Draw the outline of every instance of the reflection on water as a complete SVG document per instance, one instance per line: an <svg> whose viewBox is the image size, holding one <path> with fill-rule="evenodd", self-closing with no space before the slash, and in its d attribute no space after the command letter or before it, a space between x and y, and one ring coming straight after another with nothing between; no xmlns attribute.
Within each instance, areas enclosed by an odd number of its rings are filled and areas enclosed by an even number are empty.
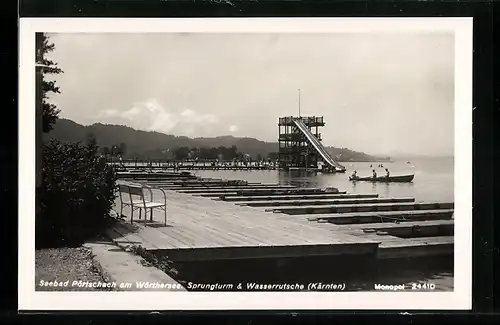
<svg viewBox="0 0 500 325"><path fill-rule="evenodd" d="M405 291L451 291L454 287L453 283L452 260L448 259L381 261L375 263L367 256L363 258L350 256L321 257L317 256L306 256L298 258L233 260L195 262L174 263L173 267L179 271L174 277L179 281L201 283L233 283L235 288L238 283L242 283L244 289L247 283L276 284L304 284L304 290L308 290L308 283L330 283L345 284L345 291L375 291L375 284L388 285L405 285ZM205 272L198 272L201 268ZM419 283L425 286L419 287ZM238 272L233 271L238 268Z"/></svg>
<svg viewBox="0 0 500 325"><path fill-rule="evenodd" d="M340 190L352 193L376 193L383 197L414 197L417 202L454 202L454 160L450 158L443 158L433 159L429 158L416 161L412 161L412 166L404 161L389 163L383 163L384 167L370 167L370 163L352 163L344 164L347 168L347 173L329 174L323 174L319 172L293 171L269 171L265 170L259 171L194 171L195 174L204 177L214 177L230 179L241 179L253 182L276 183L301 187L336 187ZM392 175L415 174L414 182L410 183L388 183L350 182L348 178L354 169L361 177L371 175L372 169L376 169L378 174L383 174L385 168L388 168Z"/></svg>

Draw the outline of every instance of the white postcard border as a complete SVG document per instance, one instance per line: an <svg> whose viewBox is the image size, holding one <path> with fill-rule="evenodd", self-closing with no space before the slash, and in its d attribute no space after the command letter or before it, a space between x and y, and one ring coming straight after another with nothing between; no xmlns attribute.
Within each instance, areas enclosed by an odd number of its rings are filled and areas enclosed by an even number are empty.
<svg viewBox="0 0 500 325"><path fill-rule="evenodd" d="M406 310L471 309L472 275L472 18L250 18L170 19L88 18L20 18L19 113L19 292L18 305L20 310L195 310L310 309L401 309ZM389 32L393 33L424 32L455 32L455 232L454 292L243 292L35 292L35 167L35 32L62 33L146 33L155 32L256 33L269 32L292 33L362 33Z"/></svg>

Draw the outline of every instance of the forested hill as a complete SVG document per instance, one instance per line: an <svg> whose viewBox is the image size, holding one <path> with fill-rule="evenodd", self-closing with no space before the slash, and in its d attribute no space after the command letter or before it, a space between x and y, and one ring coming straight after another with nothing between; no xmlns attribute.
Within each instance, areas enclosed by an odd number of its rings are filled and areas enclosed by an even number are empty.
<svg viewBox="0 0 500 325"><path fill-rule="evenodd" d="M84 126L67 119L59 119L54 126L53 130L44 139L54 138L64 142L72 142L85 141L91 134L95 137L100 147L111 147L115 145L125 144L126 147L125 158L158 159L167 158L167 152L172 152L176 149L181 147L196 148L212 148L236 146L239 152L251 155L253 158L262 157L266 157L279 149L277 142L266 142L258 140L254 138L245 138L229 136L223 136L211 138L192 138L181 136L176 136L155 132L136 130L130 127L118 125L113 125L97 123L92 125ZM327 147L327 149L334 158L340 155L342 161L368 161L383 160L387 158L379 158L368 155L364 153L352 151L345 148L337 148Z"/></svg>

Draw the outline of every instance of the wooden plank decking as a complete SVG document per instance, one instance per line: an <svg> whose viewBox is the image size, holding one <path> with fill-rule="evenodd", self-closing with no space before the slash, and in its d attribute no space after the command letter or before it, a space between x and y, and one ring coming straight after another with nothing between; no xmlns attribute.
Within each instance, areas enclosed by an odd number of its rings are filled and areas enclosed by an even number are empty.
<svg viewBox="0 0 500 325"><path fill-rule="evenodd" d="M370 255L385 258L427 256L453 253L453 203L415 203L415 198L379 198L378 194L349 194L316 188L297 188L275 184L257 184L220 186L217 182L207 185L210 181L202 180L198 182L188 182L146 181L151 185L167 189L168 203L168 226L163 225L163 214L159 211L155 213L153 222L125 223L118 224L109 234L121 247L132 244L140 245L149 250L168 255L172 260L184 262L189 261L263 258L284 258L288 257L350 255L366 256ZM130 212L125 209L125 215L130 217Z"/></svg>
<svg viewBox="0 0 500 325"><path fill-rule="evenodd" d="M262 201L283 200L301 200L324 199L340 199L373 198L377 198L379 194L339 194L325 193L323 194L317 194L303 195L299 194L291 195L283 195L261 196L232 196L228 195L220 197L221 200L233 202L251 201L252 202L256 201L258 202Z"/></svg>
<svg viewBox="0 0 500 325"><path fill-rule="evenodd" d="M377 256L380 259L410 258L425 256L448 255L452 255L454 251L454 236L442 236L440 237L417 238L407 239L397 239L383 242L379 245Z"/></svg>
<svg viewBox="0 0 500 325"><path fill-rule="evenodd" d="M126 223L115 227L115 231L122 234L121 243L128 241L126 236L131 235L134 242L142 241L149 249L164 253L174 260L182 261L212 259L259 258L276 257L289 257L311 255L375 254L378 242L338 232L334 236L330 230L317 223L312 223L306 220L294 220L290 218L278 218L274 215L251 208L238 206L229 202L217 201L167 190L168 202L168 226L162 226L163 216L161 212L154 212L154 223L148 226ZM123 214L130 216L128 208ZM133 220L137 220L137 211Z"/></svg>
<svg viewBox="0 0 500 325"><path fill-rule="evenodd" d="M280 190L293 189L293 187L281 186L273 186L251 185L242 185L238 186L234 185L209 186L191 186L171 185L173 186L167 185L160 185L159 188L174 190L181 192L188 193L207 193L221 191L228 191L226 190L237 191L242 189L263 190L269 190L267 189L276 190Z"/></svg>
<svg viewBox="0 0 500 325"><path fill-rule="evenodd" d="M437 219L442 220L447 220L452 218L454 211L453 209L440 209L436 210L425 210L403 211L387 211L365 212L344 213L330 214L315 214L314 217L308 217L308 221L329 222L339 224L345 224L368 223L380 221L403 220L433 220Z"/></svg>
<svg viewBox="0 0 500 325"><path fill-rule="evenodd" d="M320 205L328 205L351 204L385 203L408 203L416 201L414 198L334 198L332 199L312 199L290 200L257 201L250 201L234 202L240 205L245 205L254 207L295 206Z"/></svg>
<svg viewBox="0 0 500 325"><path fill-rule="evenodd" d="M386 211L405 211L439 209L454 209L454 203L379 203L373 204L331 205L323 205L319 206L315 205L305 206L284 206L276 208L272 208L265 210L275 212L284 213L292 215L297 214L314 214L337 213L363 212Z"/></svg>

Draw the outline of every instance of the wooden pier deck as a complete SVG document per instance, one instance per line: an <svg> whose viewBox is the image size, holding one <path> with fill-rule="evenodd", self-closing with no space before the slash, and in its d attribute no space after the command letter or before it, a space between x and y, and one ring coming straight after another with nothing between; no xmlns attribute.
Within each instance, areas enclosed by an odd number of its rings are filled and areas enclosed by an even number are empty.
<svg viewBox="0 0 500 325"><path fill-rule="evenodd" d="M278 200L297 200L326 199L341 199L345 198L348 199L371 198L377 198L379 194L343 194L331 193L317 194L313 193L308 195L298 194L287 195L255 196L236 196L238 195L232 196L228 195L219 197L221 198L219 199L230 202L241 203L244 201L256 202L260 202Z"/></svg>
<svg viewBox="0 0 500 325"><path fill-rule="evenodd" d="M218 201L173 191L166 191L168 198L168 226L162 226L163 217L161 213L154 213L154 222L146 226L140 223L123 223L115 227L114 239L119 242L140 245L152 251L166 254L175 261L187 261L200 260L284 257L294 257L310 255L374 254L378 246L378 242L341 233L332 236L330 229L326 229L318 223L312 223L305 220L297 220L274 217L268 213L255 210L249 207L240 207L228 202ZM125 215L129 216L131 211L125 211Z"/></svg>
<svg viewBox="0 0 500 325"><path fill-rule="evenodd" d="M288 206L292 205L293 206L321 205L331 205L354 204L362 204L385 203L404 203L413 202L416 200L413 198L353 198L343 197L345 198L331 199L307 199L291 201L292 200L255 201L251 201L235 202L235 204L256 207L265 207Z"/></svg>
<svg viewBox="0 0 500 325"><path fill-rule="evenodd" d="M177 181L174 187L170 181L140 179L144 183L165 189L168 199L168 226L163 226L163 213L155 213L153 222L137 221L137 212L133 223L121 222L110 232L110 236L120 245L139 245L158 254L166 254L171 259L179 262L243 259L284 258L310 256L373 256L382 259L453 254L453 203L415 203L415 198L381 198L376 194L349 194L345 192L314 188L297 188L275 184L251 184L235 186L219 186L204 179L197 184L191 180L184 182ZM130 211L125 210L125 216L130 216Z"/></svg>
<svg viewBox="0 0 500 325"><path fill-rule="evenodd" d="M199 193L222 192L237 192L244 189L247 190L259 191L264 190L272 190L279 191L283 190L293 189L293 187L287 186L259 186L255 185L239 186L223 186L217 187L213 186L209 187L193 186L194 187L184 186L178 186L160 185L163 189L175 190L179 192L188 193Z"/></svg>
<svg viewBox="0 0 500 325"><path fill-rule="evenodd" d="M323 205L319 206L315 205L303 206L291 206L271 208L265 211L284 213L291 215L304 214L344 213L358 212L393 211L411 211L418 210L441 209L453 209L453 203L436 203L386 203L364 204L347 204Z"/></svg>
<svg viewBox="0 0 500 325"><path fill-rule="evenodd" d="M313 217L308 217L308 221L328 222L336 224L346 224L369 223L382 220L387 222L394 221L398 221L411 220L415 221L419 220L423 221L428 220L448 220L453 216L454 210L452 209L439 209L437 210L407 211L388 211L366 212L348 213L326 214L318 214Z"/></svg>

